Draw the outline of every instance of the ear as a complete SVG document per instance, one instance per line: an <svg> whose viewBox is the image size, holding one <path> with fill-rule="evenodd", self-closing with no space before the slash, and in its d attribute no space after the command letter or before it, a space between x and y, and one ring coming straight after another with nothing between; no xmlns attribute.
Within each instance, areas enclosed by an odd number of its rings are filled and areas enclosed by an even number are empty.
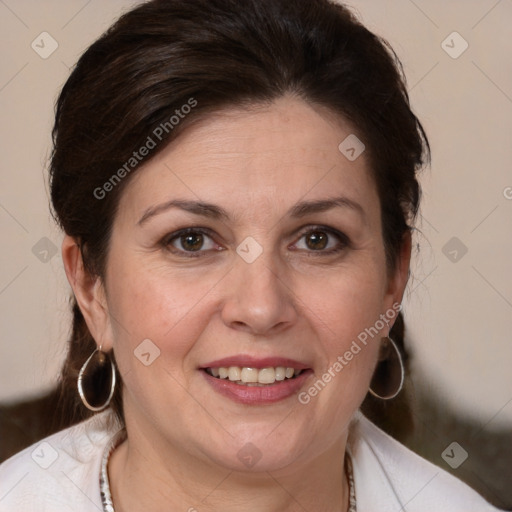
<svg viewBox="0 0 512 512"><path fill-rule="evenodd" d="M385 304L387 308L391 308L393 304L402 302L403 295L408 281L412 246L412 239L410 230L407 230L403 236L401 249L396 261L395 272L388 278L388 288L386 293Z"/></svg>
<svg viewBox="0 0 512 512"><path fill-rule="evenodd" d="M111 350L113 345L113 338L104 285L102 279L98 276L93 276L85 269L81 251L78 242L73 238L67 235L65 235L62 245L62 258L67 278L73 290L76 299L91 334L98 346L101 346L103 351L107 352Z"/></svg>

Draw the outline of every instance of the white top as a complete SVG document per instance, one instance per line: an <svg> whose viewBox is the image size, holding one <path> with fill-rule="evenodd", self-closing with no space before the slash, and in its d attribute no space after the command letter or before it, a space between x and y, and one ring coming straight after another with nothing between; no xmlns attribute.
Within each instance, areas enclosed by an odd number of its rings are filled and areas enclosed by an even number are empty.
<svg viewBox="0 0 512 512"><path fill-rule="evenodd" d="M101 461L104 450L119 429L111 414L107 411L75 426L57 433L22 451L0 465L0 512L59 512L63 511L98 512L102 511L99 480ZM349 447L352 460L358 512L495 512L499 510L489 504L468 486L440 468L423 459L386 434L358 412L350 428Z"/></svg>

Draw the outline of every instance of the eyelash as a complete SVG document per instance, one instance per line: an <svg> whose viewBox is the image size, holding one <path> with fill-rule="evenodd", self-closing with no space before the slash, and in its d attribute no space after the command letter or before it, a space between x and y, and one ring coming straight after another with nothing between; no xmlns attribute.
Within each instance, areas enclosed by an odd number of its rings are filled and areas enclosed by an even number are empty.
<svg viewBox="0 0 512 512"><path fill-rule="evenodd" d="M207 251L202 250L194 251L187 251L176 248L172 246L173 242L183 236L190 234L199 234L207 236L213 241L213 235L212 231L206 228L196 227L182 229L165 236L160 243L162 246L174 254L187 255L183 257L195 258L205 256ZM297 241L301 240L305 235L317 232L327 233L329 236L333 236L338 239L339 244L337 248L326 250L320 250L316 251L312 250L306 251L308 255L313 257L320 256L331 255L342 251L351 247L350 239L344 233L329 227L318 225L308 226L308 227L302 231ZM302 249L294 249L297 250L304 250Z"/></svg>
<svg viewBox="0 0 512 512"><path fill-rule="evenodd" d="M190 234L199 234L207 236L213 240L212 232L208 229L204 228L197 228L187 228L179 230L168 235L163 238L161 242L161 245L172 253L182 255L186 255L185 257L195 258L205 256L205 251L201 250L197 251L186 251L174 248L172 245L173 241L178 239L183 236Z"/></svg>
<svg viewBox="0 0 512 512"><path fill-rule="evenodd" d="M313 257L331 255L339 253L344 250L351 247L351 243L349 237L345 234L335 229L320 225L312 225L302 230L296 243L302 239L306 235L316 232L326 233L330 237L338 238L338 246L327 250L317 250L319 251L312 250L306 251L307 255Z"/></svg>

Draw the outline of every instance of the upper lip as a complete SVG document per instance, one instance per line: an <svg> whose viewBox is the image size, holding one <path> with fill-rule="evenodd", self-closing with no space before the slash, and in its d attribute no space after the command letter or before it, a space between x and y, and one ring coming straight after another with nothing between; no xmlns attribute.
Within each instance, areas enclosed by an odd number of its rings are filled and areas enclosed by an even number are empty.
<svg viewBox="0 0 512 512"><path fill-rule="evenodd" d="M201 366L201 368L211 368L230 367L234 366L241 367L255 368L259 369L271 367L286 367L303 370L310 368L308 365L292 359L283 357L269 357L259 358L252 356L240 354L240 355L230 356L207 363Z"/></svg>

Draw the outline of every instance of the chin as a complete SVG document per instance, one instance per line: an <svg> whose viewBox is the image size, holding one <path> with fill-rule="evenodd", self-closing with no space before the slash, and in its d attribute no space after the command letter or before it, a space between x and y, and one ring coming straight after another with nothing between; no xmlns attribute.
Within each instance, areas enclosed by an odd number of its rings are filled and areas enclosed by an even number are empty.
<svg viewBox="0 0 512 512"><path fill-rule="evenodd" d="M301 442L292 435L285 438L282 434L277 438L272 436L272 429L275 434L275 425L262 429L256 429L252 435L244 428L244 436L237 436L230 438L229 443L221 442L215 452L211 453L212 445L208 446L209 450L203 452L207 455L210 450L210 459L215 463L232 471L253 472L270 472L280 470L297 461L304 449L304 444L310 443L309 439ZM261 431L266 432L262 435Z"/></svg>

